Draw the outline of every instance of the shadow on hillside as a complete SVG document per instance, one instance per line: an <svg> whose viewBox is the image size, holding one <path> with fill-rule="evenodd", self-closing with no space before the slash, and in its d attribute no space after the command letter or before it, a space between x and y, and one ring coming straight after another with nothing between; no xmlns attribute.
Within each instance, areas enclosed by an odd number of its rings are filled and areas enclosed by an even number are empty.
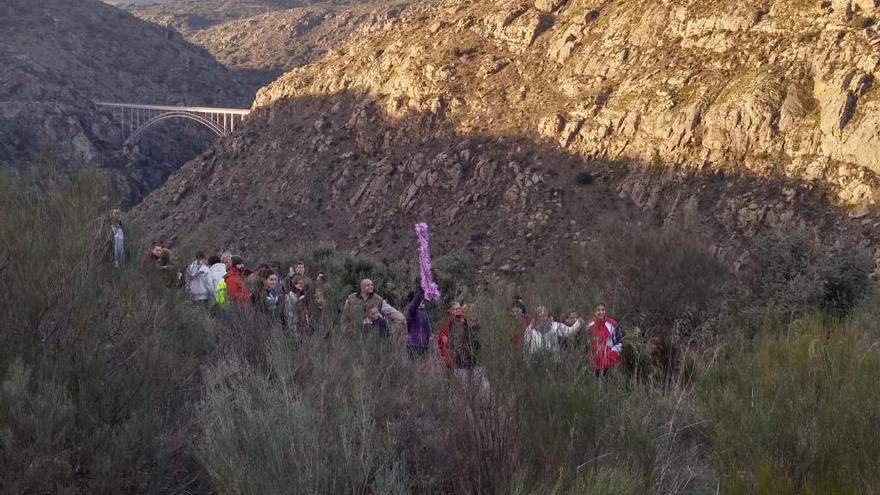
<svg viewBox="0 0 880 495"><path fill-rule="evenodd" d="M271 257L294 246L325 244L386 261L412 257L411 224L422 219L432 225L432 250L470 256L487 270L518 274L548 261L576 266L572 246L583 248L596 236L615 236L620 225L665 225L689 222L707 235L719 257L733 263L743 260L757 232L807 225L819 240L833 244L835 239L852 236L867 244L876 242L864 220L850 220L844 211L831 203L819 185L782 177L764 177L736 171L688 170L628 160L606 160L573 154L551 143L523 135L494 135L483 130L463 132L454 127L460 115L435 103L433 111L390 111L366 94L346 93L285 99L253 113L247 125L183 168L135 209L135 216L146 223L152 235L186 251L194 248L230 249L252 257Z"/></svg>

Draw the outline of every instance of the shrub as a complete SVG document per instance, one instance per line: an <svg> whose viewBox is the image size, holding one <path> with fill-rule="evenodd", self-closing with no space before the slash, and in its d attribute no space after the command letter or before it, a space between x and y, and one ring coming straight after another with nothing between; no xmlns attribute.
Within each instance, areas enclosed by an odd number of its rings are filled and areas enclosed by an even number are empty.
<svg viewBox="0 0 880 495"><path fill-rule="evenodd" d="M770 312L783 322L809 312L823 310L838 314L846 313L868 294L871 285L868 276L871 270L871 261L864 251L846 243L834 250L827 249L811 239L803 228L789 232L771 232L759 239L756 245L755 263L751 285L754 301L749 305L754 308L764 308L764 312Z"/></svg>
<svg viewBox="0 0 880 495"><path fill-rule="evenodd" d="M197 488L203 478L187 452L192 398L199 395L198 366L211 348L200 316L171 294L146 287L136 275L131 262L125 271L112 272L106 259L106 230L101 183L88 171L67 182L37 185L17 179L0 177L0 296L4 343L0 350L0 429L2 440L0 472L4 490L11 493L92 492L154 492L188 486Z"/></svg>
<svg viewBox="0 0 880 495"><path fill-rule="evenodd" d="M694 228L684 224L671 224L661 228L634 223L603 227L603 234L587 249L588 281L599 289L600 296L614 308L629 325L639 325L650 337L677 329L688 332L698 329L717 315L726 299L726 292L731 283L730 275L722 263L712 255L706 243Z"/></svg>
<svg viewBox="0 0 880 495"><path fill-rule="evenodd" d="M801 321L794 335L785 336L769 332L714 368L702 382L700 390L707 417L711 421L714 448L732 490L761 488L758 493L813 493L867 493L876 491L880 484L876 461L880 456L880 433L876 427L880 417L880 391L876 386L876 377L880 369L880 351L861 342L865 335L849 324L828 324L819 318ZM777 487L784 491L775 492L766 487Z"/></svg>
<svg viewBox="0 0 880 495"><path fill-rule="evenodd" d="M274 337L268 347L270 370L264 374L235 359L210 370L209 390L198 415L205 434L199 454L220 491L240 493L292 492L425 493L576 493L579 489L599 493L680 493L684 486L704 485L705 460L701 465L691 436L681 434L687 422L694 423L691 410L680 405L687 395L666 397L661 391L641 386L629 387L622 376L602 386L581 370L578 358L558 363L539 360L526 362L511 350L502 319L493 319L494 306L477 301L484 344L482 363L491 383L488 394L460 384L435 359L413 362L404 357L400 342L376 342L360 339L312 343L302 346L284 336Z"/></svg>

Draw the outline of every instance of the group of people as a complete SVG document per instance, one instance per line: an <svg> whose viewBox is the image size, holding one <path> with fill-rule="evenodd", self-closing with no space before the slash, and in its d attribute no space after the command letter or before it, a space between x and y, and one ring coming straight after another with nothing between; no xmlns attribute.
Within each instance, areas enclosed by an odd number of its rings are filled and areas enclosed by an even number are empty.
<svg viewBox="0 0 880 495"><path fill-rule="evenodd" d="M184 270L177 270L170 261L171 252L154 241L140 261L139 270L143 278L157 277L167 286L184 288L193 302L207 306L223 318L232 310L247 307L281 325L282 329L305 341L318 334L324 317L326 275L319 272L313 281L308 275L304 261L295 261L284 276L265 263L249 271L241 257L227 253L209 256L200 251ZM407 352L412 359L428 357L433 340L443 362L447 367L463 377L476 378L484 388L488 383L480 367L480 334L477 319L469 306L456 300L451 303L434 339L430 317L425 308L425 291L420 285L410 292L402 312L376 293L373 280L363 278L358 290L347 297L343 306L340 324L342 331L349 335L371 335L382 339L405 330ZM587 340L587 364L593 369L597 378L603 379L619 360L623 345L623 334L617 321L608 314L604 303L596 304L591 317L585 320L576 311L568 311L560 321L553 320L545 306L536 306L534 315L529 313L521 298L516 298L510 310L512 326L511 344L529 356L544 354L557 361L561 360L562 348Z"/></svg>

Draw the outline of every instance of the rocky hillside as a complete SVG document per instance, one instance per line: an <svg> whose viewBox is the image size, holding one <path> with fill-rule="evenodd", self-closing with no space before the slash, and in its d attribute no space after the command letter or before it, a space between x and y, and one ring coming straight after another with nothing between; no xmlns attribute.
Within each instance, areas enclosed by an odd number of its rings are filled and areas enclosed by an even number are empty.
<svg viewBox="0 0 880 495"><path fill-rule="evenodd" d="M184 0L172 0L166 3L144 6L126 5L127 10L144 19L179 30L188 40L204 48L226 66L237 70L250 91L254 92L275 79L286 71L318 59L328 51L343 45L353 37L364 36L381 28L390 19L397 17L413 0L318 1L310 2L257 0L248 2L217 2L209 3Z"/></svg>
<svg viewBox="0 0 880 495"><path fill-rule="evenodd" d="M170 171L194 156L205 143L192 142L202 136L197 129L183 139L175 138L188 127L163 134L161 129L145 137L141 149L149 148L150 153L121 155L118 125L111 121L112 115L95 107L93 100L236 106L248 105L251 99L241 88L234 75L203 50L187 42L175 31L142 21L127 13L97 0L7 0L0 5L0 162L17 167L44 156L62 166L96 164L106 169L124 197L136 200L163 182ZM156 137L155 143L150 143L150 135Z"/></svg>
<svg viewBox="0 0 880 495"><path fill-rule="evenodd" d="M142 18L163 25L171 26L183 33L188 34L226 22L292 8L319 5L342 5L373 2L371 0L211 0L151 0L147 1L122 1L114 2Z"/></svg>
<svg viewBox="0 0 880 495"><path fill-rule="evenodd" d="M227 22L190 34L189 39L209 51L220 61L230 67L245 69L269 69L285 71L301 66L318 59L329 50L342 46L353 37L367 36L374 31L381 30L387 22L399 16L412 0L366 1L360 4L342 6L327 4L288 9Z"/></svg>
<svg viewBox="0 0 880 495"><path fill-rule="evenodd" d="M181 242L208 233L226 244L254 251L316 235L361 252L395 255L403 249L395 238L403 225L417 217L436 223L447 248L467 246L493 268L517 268L563 240L584 241L596 232L591 226L610 208L620 214L638 208L661 223L684 217L697 218L717 241L719 252L734 263L743 260L751 236L762 229L809 225L825 240L853 234L876 248L878 175L880 171L879 90L873 87L880 66L880 40L872 1L745 0L737 3L711 0L577 0L493 1L445 0L412 7L378 31L333 51L322 60L290 72L258 94L258 113L245 130L188 166L142 204L138 212L161 234ZM204 212L230 201L243 207L234 215L208 219ZM243 191L244 177L257 180ZM205 231L190 232L201 221Z"/></svg>

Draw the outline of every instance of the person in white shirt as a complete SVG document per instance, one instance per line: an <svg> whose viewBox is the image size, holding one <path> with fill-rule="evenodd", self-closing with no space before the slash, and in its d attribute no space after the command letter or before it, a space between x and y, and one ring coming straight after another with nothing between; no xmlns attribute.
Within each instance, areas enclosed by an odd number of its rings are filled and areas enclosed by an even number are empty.
<svg viewBox="0 0 880 495"><path fill-rule="evenodd" d="M524 347L527 355L534 355L543 352L547 352L551 354L554 360L559 360L562 340L575 335L581 329L583 322L579 318L570 325L552 320L545 306L538 306L535 311L536 315L534 320L525 331Z"/></svg>

